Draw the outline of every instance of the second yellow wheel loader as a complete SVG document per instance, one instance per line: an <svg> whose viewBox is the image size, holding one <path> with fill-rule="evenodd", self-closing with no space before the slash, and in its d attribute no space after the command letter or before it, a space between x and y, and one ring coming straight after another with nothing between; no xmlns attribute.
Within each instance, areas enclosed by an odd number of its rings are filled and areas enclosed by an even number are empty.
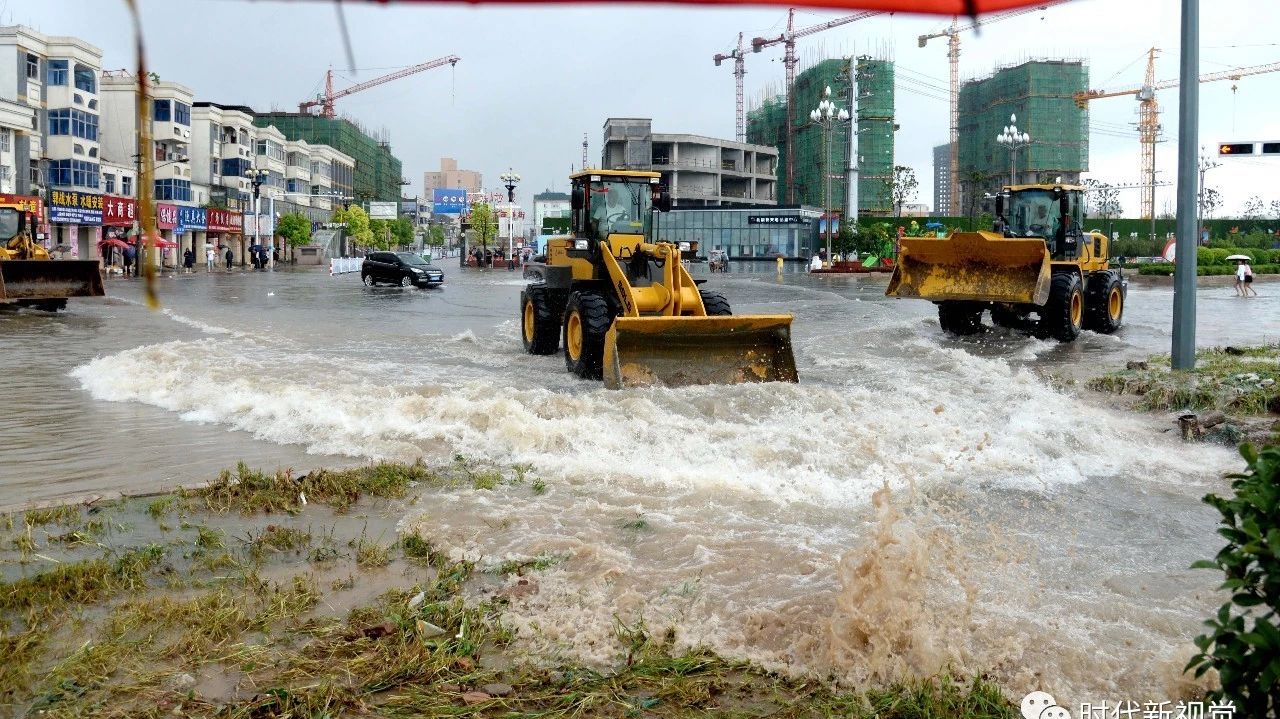
<svg viewBox="0 0 1280 719"><path fill-rule="evenodd" d="M790 339L791 315L732 315L728 301L721 294L700 288L680 260L697 252L696 247L651 241L656 234L652 226L671 205L667 194L658 192L659 173L593 169L571 175L571 235L548 239L545 261L526 265L525 276L531 281L521 294L520 321L524 346L530 354L549 355L563 348L567 370L584 379L603 379L607 387L674 386L798 380Z"/></svg>
<svg viewBox="0 0 1280 719"><path fill-rule="evenodd" d="M1038 336L1067 342L1075 340L1083 329L1111 334L1121 327L1128 286L1120 270L1109 266L1109 240L1103 233L1083 231L1084 191L1080 186L1043 184L1006 186L995 199L996 219L993 231L954 232L944 238L903 237L897 265L885 294L889 296L927 299L936 303L942 329L961 336L982 331L982 314L989 309L995 325L1030 329Z"/></svg>
<svg viewBox="0 0 1280 719"><path fill-rule="evenodd" d="M0 304L11 304L53 312L65 308L69 297L100 296L105 295L102 275L98 262L85 260L52 260L47 250L31 239L37 220L29 205L0 200Z"/></svg>

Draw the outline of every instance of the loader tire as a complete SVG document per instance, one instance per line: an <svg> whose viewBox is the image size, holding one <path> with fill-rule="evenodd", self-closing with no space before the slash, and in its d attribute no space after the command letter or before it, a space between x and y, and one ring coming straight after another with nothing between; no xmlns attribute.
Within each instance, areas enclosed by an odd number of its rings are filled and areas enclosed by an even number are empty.
<svg viewBox="0 0 1280 719"><path fill-rule="evenodd" d="M975 303L960 301L944 301L938 303L939 322L943 330L948 333L961 336L972 335L982 331L981 317L983 309L981 305Z"/></svg>
<svg viewBox="0 0 1280 719"><path fill-rule="evenodd" d="M527 353L535 355L552 355L559 349L560 335L560 316L557 312L549 292L543 287L533 287L521 292L521 318L522 342Z"/></svg>
<svg viewBox="0 0 1280 719"><path fill-rule="evenodd" d="M1125 292L1121 279L1112 272L1105 275L1097 276L1092 284L1097 284L1097 291L1091 292L1087 301L1084 328L1104 334L1112 334L1122 326L1124 308L1126 299Z"/></svg>
<svg viewBox="0 0 1280 719"><path fill-rule="evenodd" d="M563 340L566 369L580 378L596 380L602 379L603 359L605 336L613 321L613 314L604 296L597 291L584 290L571 293L563 315Z"/></svg>
<svg viewBox="0 0 1280 719"><path fill-rule="evenodd" d="M1016 329L1024 327L1026 323L1026 319L1025 315L1019 312L997 305L992 308L991 313L992 321L995 326L1003 328Z"/></svg>
<svg viewBox="0 0 1280 719"><path fill-rule="evenodd" d="M706 311L706 316L727 316L732 315L730 304L726 298L718 292L706 290L698 290Z"/></svg>
<svg viewBox="0 0 1280 719"><path fill-rule="evenodd" d="M1052 279L1049 300L1042 310L1037 334L1043 337L1052 337L1062 342L1072 342L1079 336L1083 326L1085 300L1079 274L1074 272L1055 274Z"/></svg>

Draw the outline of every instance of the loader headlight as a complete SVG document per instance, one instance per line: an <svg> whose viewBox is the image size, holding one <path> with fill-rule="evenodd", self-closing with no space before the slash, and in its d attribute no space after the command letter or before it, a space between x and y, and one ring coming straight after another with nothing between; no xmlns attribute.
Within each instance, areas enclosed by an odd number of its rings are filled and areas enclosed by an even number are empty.
<svg viewBox="0 0 1280 719"><path fill-rule="evenodd" d="M574 241L574 250L585 250L589 249L589 241L584 239L579 239Z"/></svg>
<svg viewBox="0 0 1280 719"><path fill-rule="evenodd" d="M688 251L692 248L689 242L681 242L677 245L680 251Z"/></svg>

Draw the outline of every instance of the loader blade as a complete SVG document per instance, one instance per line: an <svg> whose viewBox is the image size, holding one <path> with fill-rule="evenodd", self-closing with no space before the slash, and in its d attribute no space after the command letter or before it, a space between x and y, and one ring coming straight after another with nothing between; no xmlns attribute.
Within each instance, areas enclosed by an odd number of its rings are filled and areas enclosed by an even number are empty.
<svg viewBox="0 0 1280 719"><path fill-rule="evenodd" d="M605 338L603 378L607 388L655 386L675 387L694 385L781 381L798 382L790 338L791 315L739 316L618 317Z"/></svg>
<svg viewBox="0 0 1280 719"><path fill-rule="evenodd" d="M25 299L54 299L105 295L101 271L97 261L59 260L2 260L0 264L0 300Z"/></svg>
<svg viewBox="0 0 1280 719"><path fill-rule="evenodd" d="M957 232L945 238L902 238L900 256L885 295L932 300L969 300L1043 305L1047 300L1051 275L1050 257L1043 238L1006 238L994 233L978 232Z"/></svg>

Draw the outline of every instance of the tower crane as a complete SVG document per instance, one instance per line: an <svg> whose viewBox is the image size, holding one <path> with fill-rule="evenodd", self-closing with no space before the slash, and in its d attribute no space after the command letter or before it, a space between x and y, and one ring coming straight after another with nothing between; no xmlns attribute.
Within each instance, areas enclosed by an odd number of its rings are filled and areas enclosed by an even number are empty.
<svg viewBox="0 0 1280 719"><path fill-rule="evenodd" d="M713 58L715 64L718 68L722 62L730 59L734 60L734 73L736 84L735 137L738 142L745 142L744 88L745 64L745 48L743 43L744 35L739 32L737 47L728 53L718 53Z"/></svg>
<svg viewBox="0 0 1280 719"><path fill-rule="evenodd" d="M449 55L403 69L353 85L335 93L333 89L333 73L331 69L326 74L324 94L316 97L316 99L303 102L298 106L301 113L311 113L312 108L319 107L321 117L335 117L334 102L335 100L382 84L446 65L453 66L462 59L455 55Z"/></svg>
<svg viewBox="0 0 1280 719"><path fill-rule="evenodd" d="M1158 55L1158 49L1153 47L1148 52L1148 62L1143 85L1117 90L1089 90L1076 93L1074 99L1078 107L1086 108L1088 101L1110 97L1135 95L1139 103L1138 131L1142 154L1142 175L1144 182L1141 203L1142 218L1147 219L1154 217L1155 157L1155 148L1161 129L1156 91L1176 87L1179 83L1178 79L1155 81L1155 59ZM1234 81L1246 76L1280 71L1280 62L1242 67L1200 75L1197 82L1204 83L1230 79Z"/></svg>
<svg viewBox="0 0 1280 719"><path fill-rule="evenodd" d="M786 77L786 128L785 149L786 155L787 203L795 203L793 141L794 143L794 104L793 89L798 61L795 51L795 41L800 38L873 16L892 13L880 11L867 11L857 13L798 30L794 30L794 20L795 8L790 8L788 15L787 31L773 38L755 37L751 42L752 53L757 53L767 47L779 44L784 45L784 62ZM734 67L738 82L738 118L739 127L743 126L742 111L742 76L737 74L737 66Z"/></svg>
<svg viewBox="0 0 1280 719"><path fill-rule="evenodd" d="M1059 4L1067 0L1050 0L1041 5L1013 10L993 15L981 21L977 21L964 25L958 25L958 20L954 18L949 27L934 33L918 36L918 47L925 48L929 39L948 37L948 58L950 66L950 89L949 142L950 156L949 163L950 187L959 188L958 153L958 63L960 51L959 33L978 28L1002 20L1046 9L1051 5ZM960 200L957 192L953 189L950 200L951 204L949 211L952 216L959 214Z"/></svg>

